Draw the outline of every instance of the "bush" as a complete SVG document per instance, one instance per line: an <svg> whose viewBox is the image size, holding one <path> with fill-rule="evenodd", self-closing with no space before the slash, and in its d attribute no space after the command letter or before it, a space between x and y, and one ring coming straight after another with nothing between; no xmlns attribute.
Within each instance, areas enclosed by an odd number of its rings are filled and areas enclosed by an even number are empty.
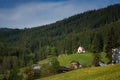
<svg viewBox="0 0 120 80"><path fill-rule="evenodd" d="M41 77L44 77L56 74L58 73L60 65L59 66L59 62L56 57L53 57L49 58L49 59L48 63L42 65L41 72Z"/></svg>

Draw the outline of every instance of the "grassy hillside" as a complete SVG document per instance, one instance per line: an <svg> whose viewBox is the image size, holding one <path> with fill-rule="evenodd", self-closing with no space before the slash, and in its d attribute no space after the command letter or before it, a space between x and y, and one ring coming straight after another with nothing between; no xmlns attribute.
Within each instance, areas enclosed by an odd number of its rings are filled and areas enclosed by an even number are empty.
<svg viewBox="0 0 120 80"><path fill-rule="evenodd" d="M59 55L58 60L60 63L60 65L65 66L69 66L71 61L74 60L78 61L82 64L86 66L90 66L91 65L93 60L93 56L92 53L87 53L89 52L80 54L75 53L70 55L66 55L62 54L64 55ZM44 64L42 63L47 63L48 61L48 59L44 59L46 60L43 60L37 63Z"/></svg>
<svg viewBox="0 0 120 80"><path fill-rule="evenodd" d="M103 67L96 67L90 68L80 69L76 70L61 74L53 76L51 76L46 78L36 79L39 80L120 80L120 70L119 72L120 68L120 64L116 64L118 65L111 65Z"/></svg>

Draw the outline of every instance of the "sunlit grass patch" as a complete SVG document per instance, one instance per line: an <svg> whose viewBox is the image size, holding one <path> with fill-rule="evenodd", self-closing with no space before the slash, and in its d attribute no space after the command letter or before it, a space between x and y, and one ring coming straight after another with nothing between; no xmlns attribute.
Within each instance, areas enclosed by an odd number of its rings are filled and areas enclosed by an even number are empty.
<svg viewBox="0 0 120 80"><path fill-rule="evenodd" d="M89 66L92 65L93 59L93 54L88 52L79 54L75 53L70 55L61 55L57 57L59 58L57 58L60 63L60 65L65 66L70 66L70 62L74 60L78 61L79 62L83 65L85 66ZM40 64L47 63L48 61L48 59L43 60L38 62Z"/></svg>
<svg viewBox="0 0 120 80"><path fill-rule="evenodd" d="M120 70L119 72L120 68L120 64L116 64L118 65L110 65L103 67L95 67L80 69L76 70L65 73L60 74L52 76L45 78L37 79L40 80L120 80Z"/></svg>

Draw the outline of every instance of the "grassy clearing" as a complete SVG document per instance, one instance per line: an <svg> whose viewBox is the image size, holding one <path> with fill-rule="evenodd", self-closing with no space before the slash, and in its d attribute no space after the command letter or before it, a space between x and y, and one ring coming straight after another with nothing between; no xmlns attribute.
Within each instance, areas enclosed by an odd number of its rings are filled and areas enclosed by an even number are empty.
<svg viewBox="0 0 120 80"><path fill-rule="evenodd" d="M74 60L78 61L82 64L86 66L90 66L91 65L93 61L93 57L92 53L87 53L89 52L80 54L75 53L70 55L60 55L58 58L59 63L60 61L60 65L65 66L69 66L71 61ZM47 63L48 61L48 59L43 60L38 62L40 64Z"/></svg>
<svg viewBox="0 0 120 80"><path fill-rule="evenodd" d="M120 80L120 70L119 72L120 68L120 64L116 64L118 65L111 65L103 67L96 67L88 68L80 69L72 71L69 72L56 75L44 78L38 79L36 80Z"/></svg>
<svg viewBox="0 0 120 80"><path fill-rule="evenodd" d="M86 66L90 66L92 64L93 58L92 53L85 53L79 54L75 53L77 54L73 54L66 56L59 56L58 59L60 63L60 65L67 66L69 66L71 61L74 60L78 61L82 64Z"/></svg>

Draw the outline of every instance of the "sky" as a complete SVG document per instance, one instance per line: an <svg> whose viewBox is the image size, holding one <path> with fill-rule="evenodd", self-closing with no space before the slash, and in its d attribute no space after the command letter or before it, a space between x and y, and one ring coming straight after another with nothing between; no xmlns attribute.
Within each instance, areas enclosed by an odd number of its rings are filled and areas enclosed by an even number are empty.
<svg viewBox="0 0 120 80"><path fill-rule="evenodd" d="M98 9L101 8L109 6L107 5L116 4L120 4L120 0L0 0L0 28L20 28L18 29L29 28L39 26L40 26L56 22L56 21L61 20L68 17L72 16L76 14L84 12L88 10Z"/></svg>

